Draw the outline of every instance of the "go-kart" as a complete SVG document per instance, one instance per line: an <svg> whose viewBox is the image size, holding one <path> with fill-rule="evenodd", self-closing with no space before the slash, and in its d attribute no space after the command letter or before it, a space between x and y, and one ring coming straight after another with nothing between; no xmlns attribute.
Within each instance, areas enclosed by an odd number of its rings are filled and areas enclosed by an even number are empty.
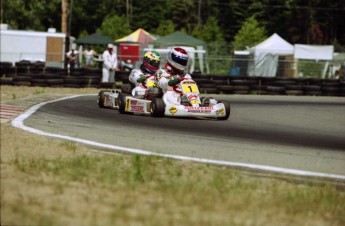
<svg viewBox="0 0 345 226"><path fill-rule="evenodd" d="M168 101L166 94L162 95L161 90L154 85L147 89L145 94L142 98L138 98L128 93L124 92L118 93L117 104L120 113L131 113L150 114L155 117L161 117L165 116L176 117L200 117L213 118L221 120L227 120L230 115L230 104L226 101L218 101L211 97L206 97L200 98L200 95L198 87L195 81L191 79L185 79L180 82L177 92L175 104Z"/></svg>
<svg viewBox="0 0 345 226"><path fill-rule="evenodd" d="M158 117L166 116L179 117L198 117L215 118L221 120L227 120L230 115L230 104L226 101L218 101L211 97L200 97L199 89L195 81L191 79L184 79L179 83L179 87L174 91L181 95L174 95L176 99L175 100L176 104L175 104L168 100L167 95L165 95L161 98L153 98L151 105L151 115Z"/></svg>
<svg viewBox="0 0 345 226"><path fill-rule="evenodd" d="M122 113L129 112L136 113L145 113L150 114L150 109L145 107L150 106L152 98L158 96L162 97L162 91L158 87L154 76L149 76L141 85L144 89L134 89L133 84L126 83L121 86L121 92L116 91L112 90L101 90L98 95L97 103L100 108L105 108L118 109ZM122 98L127 97L126 101L128 102L131 101L131 108L126 110L125 112L124 107L119 108L119 98L124 99ZM136 107L134 103L138 103Z"/></svg>
<svg viewBox="0 0 345 226"><path fill-rule="evenodd" d="M98 105L102 108L107 107L113 109L118 109L121 114L130 114L134 113L141 114L147 114L156 117L170 116L171 117L198 117L215 118L221 120L227 120L230 115L230 104L226 101L218 101L211 97L200 97L199 89L195 81L191 79L184 79L179 83L178 88L174 90L176 95L174 95L175 99L174 103L168 101L166 93L163 95L162 90L157 85L156 81L151 76L151 79L147 79L143 85L147 89L143 92L137 91L129 84L124 84L121 88L121 92L106 90L101 90L98 95Z"/></svg>

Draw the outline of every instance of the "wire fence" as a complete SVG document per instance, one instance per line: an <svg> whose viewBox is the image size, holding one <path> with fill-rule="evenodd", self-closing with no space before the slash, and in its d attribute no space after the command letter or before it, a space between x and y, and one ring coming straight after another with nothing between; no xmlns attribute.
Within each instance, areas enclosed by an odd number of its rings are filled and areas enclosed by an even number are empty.
<svg viewBox="0 0 345 226"><path fill-rule="evenodd" d="M280 56L273 60L267 62L256 62L254 58L253 54L235 55L229 46L217 46L213 48L208 47L207 51L202 60L203 68L200 68L199 60L197 54L195 54L193 71L188 71L194 73L198 73L200 74L203 69L203 74L219 75L240 76L244 77L249 76L253 77L257 76L264 77L274 77L297 78L305 77L306 78L314 77L319 78L337 78L345 74L345 60L331 61L299 60L292 57L294 56ZM7 53L1 52L1 61L4 61L3 59L10 59L5 61L12 61L14 66L17 61L27 60L32 62L37 61L45 62L46 66L64 67L65 56L61 53ZM95 68L100 68L102 63L101 54L95 56L94 65ZM78 55L79 57L77 67L84 67L85 60L83 55ZM142 60L142 54L140 54L138 62L132 62L133 66L138 65ZM264 63L268 65L271 70L265 69ZM165 62L163 58L161 66L164 66ZM124 56L118 55L118 58L120 59Z"/></svg>

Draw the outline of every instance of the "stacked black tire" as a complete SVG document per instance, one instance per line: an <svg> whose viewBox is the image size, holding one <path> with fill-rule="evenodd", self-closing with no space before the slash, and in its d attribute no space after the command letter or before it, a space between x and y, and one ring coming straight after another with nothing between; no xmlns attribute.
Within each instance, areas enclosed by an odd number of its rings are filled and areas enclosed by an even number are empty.
<svg viewBox="0 0 345 226"><path fill-rule="evenodd" d="M15 77L16 73L16 69L11 62L0 62L0 72L1 70L0 78L1 76L0 84L3 85L13 85L13 77Z"/></svg>
<svg viewBox="0 0 345 226"><path fill-rule="evenodd" d="M222 75L203 75L199 73L197 74L192 74L193 79L197 82L201 93L210 94L244 94L267 95L292 95L296 96L300 95L317 96L345 96L345 80L333 79L307 78L292 78L274 77L270 78L264 77L245 77ZM1 85L31 86L50 87L63 87L80 88L91 87L109 89L120 89L122 84L129 84L129 72L125 71L117 71L115 77L116 85L112 82L101 82L102 74L102 69L95 69L79 68L68 71L67 69L51 67L46 67L43 62L19 61L14 65L10 62L0 62L1 76Z"/></svg>
<svg viewBox="0 0 345 226"><path fill-rule="evenodd" d="M65 87L76 88L99 88L101 83L102 73L101 69L97 69L79 68L75 68L77 69L70 70L69 76L65 77L64 80L64 85Z"/></svg>
<svg viewBox="0 0 345 226"><path fill-rule="evenodd" d="M240 77L217 75L192 75L193 78L197 83L200 89L201 93L235 94L273 95L289 95L298 96L302 95L313 96L345 96L344 81L337 79L304 78L294 78L272 77Z"/></svg>
<svg viewBox="0 0 345 226"><path fill-rule="evenodd" d="M12 63L6 62L1 62L1 84L4 85L27 86L52 87L63 87L80 88L93 87L97 88L100 87L101 81L102 73L101 69L93 69L79 68L68 71L67 69L52 67L45 67L44 62L38 62L32 63L28 61L22 61L16 63L13 68Z"/></svg>

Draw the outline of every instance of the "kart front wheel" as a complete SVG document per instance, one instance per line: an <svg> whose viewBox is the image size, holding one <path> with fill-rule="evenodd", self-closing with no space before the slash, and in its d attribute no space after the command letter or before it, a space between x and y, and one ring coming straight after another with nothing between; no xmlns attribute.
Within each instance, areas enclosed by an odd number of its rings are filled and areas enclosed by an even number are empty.
<svg viewBox="0 0 345 226"><path fill-rule="evenodd" d="M161 99L163 98L153 98L152 102L151 103L151 115L154 117L163 117L164 115L165 109L165 105L163 100Z"/></svg>
<svg viewBox="0 0 345 226"><path fill-rule="evenodd" d="M126 104L126 96L128 96L128 94L122 93L121 92L118 96L118 109L121 114L127 113L125 112Z"/></svg>
<svg viewBox="0 0 345 226"><path fill-rule="evenodd" d="M98 105L100 108L104 108L105 107L104 102L105 101L105 97L104 93L107 92L111 92L108 90L101 90L98 95Z"/></svg>
<svg viewBox="0 0 345 226"><path fill-rule="evenodd" d="M226 101L220 101L217 103L223 103L225 108L225 114L226 112L225 116L221 117L219 117L216 119L223 120L227 120L230 116L231 107L230 109L230 103Z"/></svg>

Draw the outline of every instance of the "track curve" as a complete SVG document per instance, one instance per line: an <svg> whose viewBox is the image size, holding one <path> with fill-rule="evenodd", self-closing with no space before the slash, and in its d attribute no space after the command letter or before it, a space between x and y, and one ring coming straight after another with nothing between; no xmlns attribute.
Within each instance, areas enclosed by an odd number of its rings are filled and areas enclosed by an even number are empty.
<svg viewBox="0 0 345 226"><path fill-rule="evenodd" d="M148 150L159 153L172 154L226 161L256 164L334 174L345 175L345 98L323 97L254 96L240 96L216 95L215 99L222 99L230 101L232 109L230 119L225 121L198 119L154 118L149 116L121 114L115 110L97 108L96 96L83 96L47 104L41 108L25 121L25 125L44 131L120 146Z"/></svg>

